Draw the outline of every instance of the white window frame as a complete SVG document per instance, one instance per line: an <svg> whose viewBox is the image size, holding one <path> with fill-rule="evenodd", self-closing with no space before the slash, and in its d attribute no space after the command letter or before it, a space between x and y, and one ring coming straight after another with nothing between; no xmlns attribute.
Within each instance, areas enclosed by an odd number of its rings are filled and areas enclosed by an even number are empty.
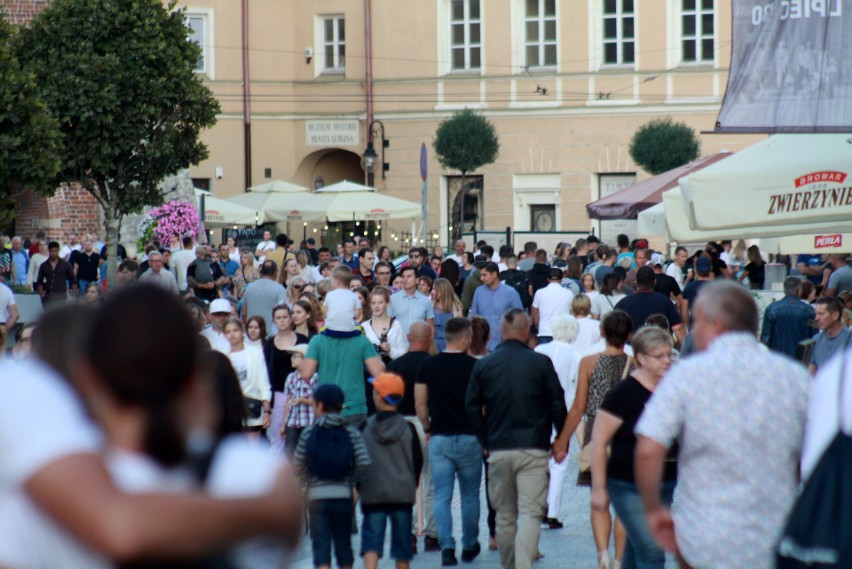
<svg viewBox="0 0 852 569"><path fill-rule="evenodd" d="M214 19L213 10L208 8L187 8L184 15L188 27L190 19L197 18L203 22L203 30L204 36L200 45L202 52L202 66L195 70L196 73L206 75L210 80L215 79L214 44Z"/></svg>
<svg viewBox="0 0 852 569"><path fill-rule="evenodd" d="M691 10L683 9L683 0L678 0L678 16L677 25L679 40L679 59L682 64L700 66L716 66L716 54L717 38L716 34L717 24L715 10L717 4L716 0L710 0L714 5L710 8L703 8L703 0L695 0L695 8ZM683 44L687 41L692 41L695 47L696 58L692 60L685 59ZM691 15L695 20L695 33L686 35L683 25L683 18ZM702 21L705 14L713 17L713 34L704 34ZM703 47L703 41L709 39L713 41L713 50L710 59L702 59Z"/></svg>
<svg viewBox="0 0 852 569"><path fill-rule="evenodd" d="M346 19L343 14L326 14L315 17L315 51L316 55L315 74L345 74L346 70L345 54L342 64L339 60L339 47L346 47L345 30L342 42L339 36L339 22L344 21L344 31ZM327 43L325 35L325 24L328 20L332 21L333 31L332 30L333 37L331 43ZM326 56L330 45L333 56L333 65L330 67L326 66Z"/></svg>
<svg viewBox="0 0 852 569"><path fill-rule="evenodd" d="M615 67L628 68L635 68L637 64L638 16L637 5L640 0L633 0L633 11L629 13L623 12L623 4L625 0L616 0L616 14L605 14L604 4L605 0L597 0L600 26L600 62L602 67L611 68ZM606 38L605 19L616 19L616 38L612 39ZM623 21L625 17L631 17L633 21L633 38L623 38ZM606 62L606 45L612 43L617 46L617 62ZM633 42L633 62L624 62L624 46L625 42Z"/></svg>
<svg viewBox="0 0 852 569"><path fill-rule="evenodd" d="M450 73L482 73L484 66L484 28L483 24L484 16L484 0L458 0L463 2L463 15L462 20L453 20L452 2L456 0L447 0L447 21L446 28L448 32L447 44L448 68ZM453 26L460 23L464 26L464 42L461 46L453 44ZM464 68L454 68L454 50L460 47L464 50ZM471 43L470 34L471 26L475 24L479 26L479 43ZM479 19L470 18L470 3L473 1L477 2L479 7ZM471 49L479 49L479 67L471 67Z"/></svg>
<svg viewBox="0 0 852 569"><path fill-rule="evenodd" d="M521 60L526 67L533 70L552 69L557 69L559 61L559 0L553 0L555 10L553 15L549 16L544 13L546 0L537 0L538 6L538 13L534 17L526 14L526 0L521 0L520 13L522 22L521 39L522 47ZM532 65L527 59L527 51L528 47L537 47L539 61L538 65ZM537 23L538 33L538 40L531 41L527 35L527 27L528 23ZM555 36L552 40L545 39L545 28L548 21L554 22ZM546 46L553 46L555 50L555 61L551 63L545 63Z"/></svg>

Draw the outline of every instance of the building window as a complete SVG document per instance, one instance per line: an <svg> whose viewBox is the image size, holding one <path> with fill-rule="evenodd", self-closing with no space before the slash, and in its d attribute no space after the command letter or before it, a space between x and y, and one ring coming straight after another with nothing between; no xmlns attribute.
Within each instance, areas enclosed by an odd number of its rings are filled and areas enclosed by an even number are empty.
<svg viewBox="0 0 852 569"><path fill-rule="evenodd" d="M603 36L604 64L609 65L632 65L635 61L635 23L634 0L603 0L604 7L603 16L603 24L604 32Z"/></svg>
<svg viewBox="0 0 852 569"><path fill-rule="evenodd" d="M464 194L464 212L462 228L459 232L459 221L461 217L460 211L462 202L461 184L462 176L448 176L447 181L449 210L448 214L449 224L452 228L452 241L462 238L461 232L470 233L484 229L484 195L484 178L480 175L469 175L465 177Z"/></svg>
<svg viewBox="0 0 852 569"><path fill-rule="evenodd" d="M192 183L194 188L208 192L212 191L211 190L211 178L192 178Z"/></svg>
<svg viewBox="0 0 852 569"><path fill-rule="evenodd" d="M479 0L451 0L451 11L450 20L451 42L450 46L451 56L451 69L456 71L480 70L481 66L481 16Z"/></svg>
<svg viewBox="0 0 852 569"><path fill-rule="evenodd" d="M196 73L206 74L212 76L212 44L211 37L212 33L211 18L209 14L195 13L186 13L186 24L189 29L188 34L189 41L195 42L201 49L201 53L195 67Z"/></svg>
<svg viewBox="0 0 852 569"><path fill-rule="evenodd" d="M714 62L715 49L714 34L714 0L683 0L681 17L682 27L682 58L684 62Z"/></svg>
<svg viewBox="0 0 852 569"><path fill-rule="evenodd" d="M525 17L525 48L526 66L531 67L555 67L557 63L556 0L526 0Z"/></svg>
<svg viewBox="0 0 852 569"><path fill-rule="evenodd" d="M345 21L343 17L331 17L322 19L323 55L323 72L341 72L345 71Z"/></svg>

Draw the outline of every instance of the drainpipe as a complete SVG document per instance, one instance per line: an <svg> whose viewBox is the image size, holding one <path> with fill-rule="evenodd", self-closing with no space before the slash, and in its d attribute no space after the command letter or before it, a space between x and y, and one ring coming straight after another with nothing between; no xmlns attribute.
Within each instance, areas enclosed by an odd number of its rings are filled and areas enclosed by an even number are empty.
<svg viewBox="0 0 852 569"><path fill-rule="evenodd" d="M243 102L244 124L244 162L245 184L246 189L252 186L252 180L251 171L252 167L251 150L251 117L250 94L249 48L249 0L242 0L242 41L243 75Z"/></svg>
<svg viewBox="0 0 852 569"><path fill-rule="evenodd" d="M371 37L371 0L364 0L365 36L365 65L366 110L367 142L372 142L373 136L371 127L373 120L373 89Z"/></svg>

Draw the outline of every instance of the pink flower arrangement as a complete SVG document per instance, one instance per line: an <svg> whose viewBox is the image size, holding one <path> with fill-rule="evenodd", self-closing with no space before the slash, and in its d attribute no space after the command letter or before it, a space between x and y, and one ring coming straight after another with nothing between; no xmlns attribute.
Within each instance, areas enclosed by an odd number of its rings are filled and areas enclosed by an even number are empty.
<svg viewBox="0 0 852 569"><path fill-rule="evenodd" d="M147 214L157 221L153 229L163 243L171 243L173 238L180 239L187 236L195 237L199 228L199 215L194 205L188 202L173 200L153 209Z"/></svg>

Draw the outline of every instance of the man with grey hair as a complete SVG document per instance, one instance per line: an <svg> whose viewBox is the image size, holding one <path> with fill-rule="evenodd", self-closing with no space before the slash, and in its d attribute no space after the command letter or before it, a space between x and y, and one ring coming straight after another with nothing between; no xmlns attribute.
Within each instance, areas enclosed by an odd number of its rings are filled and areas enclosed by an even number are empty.
<svg viewBox="0 0 852 569"><path fill-rule="evenodd" d="M154 284L176 295L179 294L176 278L170 271L164 268L164 263L162 254L159 250L154 250L149 253L147 260L149 267L139 278L140 282L146 282Z"/></svg>
<svg viewBox="0 0 852 569"><path fill-rule="evenodd" d="M29 256L26 250L22 249L22 240L20 236L14 236L11 241L11 248L10 252L11 258L11 272L13 285L22 286L26 285L29 263Z"/></svg>
<svg viewBox="0 0 852 569"><path fill-rule="evenodd" d="M454 247L454 254L447 257L448 260L452 260L456 262L460 267L463 265L466 246L465 242L462 240L456 240Z"/></svg>
<svg viewBox="0 0 852 569"><path fill-rule="evenodd" d="M500 322L500 335L502 341L493 352L476 363L471 374L466 395L466 414L487 454L489 473L488 491L493 506L497 513L496 539L503 568L531 569L536 556L541 523L545 508L548 484L548 459L552 429L561 430L567 414L563 390L551 360L546 356L533 351L527 345L530 335L530 319L521 308L513 308L505 312Z"/></svg>
<svg viewBox="0 0 852 569"><path fill-rule="evenodd" d="M756 304L747 289L728 281L719 281L703 286L695 305L693 334L699 352L677 363L657 387L634 431L638 436L635 465L636 482L643 501L649 531L663 549L677 554L683 566L702 567L742 567L768 569L774 565L773 548L796 494L798 463L802 444L807 404L808 375L804 367L795 364L784 356L764 349L757 341L758 313ZM660 486L667 449L676 442L679 446L678 473L678 506L672 514L660 499Z"/></svg>
<svg viewBox="0 0 852 569"><path fill-rule="evenodd" d="M771 349L787 355L795 358L800 341L809 339L818 331L815 325L815 311L813 307L799 299L798 294L802 282L799 277L789 276L784 281L783 285L785 297L769 305L764 312L763 323L761 331L761 341Z"/></svg>

